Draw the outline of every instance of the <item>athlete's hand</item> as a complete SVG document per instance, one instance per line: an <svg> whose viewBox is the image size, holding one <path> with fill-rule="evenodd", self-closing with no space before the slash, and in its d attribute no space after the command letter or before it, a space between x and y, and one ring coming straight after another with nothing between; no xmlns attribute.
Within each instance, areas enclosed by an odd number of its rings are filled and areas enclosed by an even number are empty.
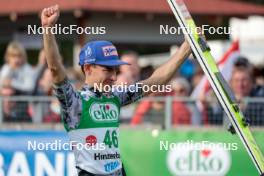
<svg viewBox="0 0 264 176"><path fill-rule="evenodd" d="M205 38L204 31L201 29L203 28L197 27L197 31L196 32L198 33L199 37L201 37L205 42L206 40L206 36Z"/></svg>
<svg viewBox="0 0 264 176"><path fill-rule="evenodd" d="M203 31L200 27L197 27L196 30L196 32L199 36L200 37L205 41L206 41L206 38ZM186 37L185 38L185 42L187 42L188 41Z"/></svg>
<svg viewBox="0 0 264 176"><path fill-rule="evenodd" d="M189 54L190 56L192 49L191 51L191 47L187 39L185 39L184 43L180 46L184 48L184 50L188 53L186 54L188 58Z"/></svg>
<svg viewBox="0 0 264 176"><path fill-rule="evenodd" d="M205 41L206 41L206 38L201 28L199 27L197 27L196 30L196 32L199 36L201 38ZM191 53L191 51L192 51L189 43L187 38L185 36L185 40L183 44L184 45L185 45L188 50L189 53Z"/></svg>
<svg viewBox="0 0 264 176"><path fill-rule="evenodd" d="M54 26L58 19L60 11L59 8L58 4L47 8L44 8L41 13L41 23L43 27L50 27Z"/></svg>

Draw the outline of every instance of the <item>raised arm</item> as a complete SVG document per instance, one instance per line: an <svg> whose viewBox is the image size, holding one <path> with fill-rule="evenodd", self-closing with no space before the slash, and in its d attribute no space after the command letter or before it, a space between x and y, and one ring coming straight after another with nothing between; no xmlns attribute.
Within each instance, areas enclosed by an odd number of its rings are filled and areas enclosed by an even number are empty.
<svg viewBox="0 0 264 176"><path fill-rule="evenodd" d="M41 14L41 23L43 28L44 26L45 30L45 31L43 35L44 49L47 61L48 68L49 68L52 74L53 79L53 83L57 84L62 83L66 76L65 70L63 66L61 57L58 48L55 37L50 31L51 27L53 27L57 21L59 16L59 7L60 6L56 5L43 9L43 10Z"/></svg>
<svg viewBox="0 0 264 176"><path fill-rule="evenodd" d="M178 69L187 57L190 55L191 51L190 45L189 45L187 41L185 41L181 46L177 52L165 63L157 68L154 72L148 79L140 81L143 85L149 85L147 86L156 85L163 85L168 83L172 78ZM152 92L148 91L150 92L144 92L144 95L150 94Z"/></svg>

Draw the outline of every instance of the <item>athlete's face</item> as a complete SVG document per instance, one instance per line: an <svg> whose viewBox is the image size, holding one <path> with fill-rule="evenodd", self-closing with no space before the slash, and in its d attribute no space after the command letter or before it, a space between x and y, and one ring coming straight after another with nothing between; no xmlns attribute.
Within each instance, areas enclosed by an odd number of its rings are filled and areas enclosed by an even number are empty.
<svg viewBox="0 0 264 176"><path fill-rule="evenodd" d="M96 80L94 82L98 84L102 84L102 86L108 85L106 86L111 86L116 82L117 78L118 67L109 67L97 65L92 65L90 68L90 72L89 76L90 76Z"/></svg>

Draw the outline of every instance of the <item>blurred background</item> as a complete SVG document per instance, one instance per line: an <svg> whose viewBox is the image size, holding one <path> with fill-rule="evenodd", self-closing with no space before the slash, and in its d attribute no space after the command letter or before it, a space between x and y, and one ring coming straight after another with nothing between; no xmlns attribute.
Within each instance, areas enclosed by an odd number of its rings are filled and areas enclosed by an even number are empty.
<svg viewBox="0 0 264 176"><path fill-rule="evenodd" d="M64 65L67 69L68 77L76 89L80 89L83 83L83 76L78 63L78 56L80 49L87 41L96 40L111 40L117 47L121 59L132 64L131 66L121 66L116 84L121 84L125 82L131 84L150 76L156 67L167 61L171 54L175 53L185 37L181 34L171 34L178 25L166 1L162 0L78 0L74 1L62 0L11 0L1 1L0 12L0 154L0 176L14 176L75 175L73 155L70 151L56 150L46 150L31 151L27 149L27 141L50 142L57 140L64 142L69 141L60 121L60 107L58 101L53 97L51 75L46 65L44 53L42 49L42 34L29 33L29 25L41 27L39 15L42 9L54 4L60 4L61 13L58 23L62 26L76 25L82 27L91 27L91 35L74 33L69 35L62 34L56 35ZM121 131L120 142L122 157L128 175L137 176L186 175L190 176L203 175L258 175L256 169L237 135L232 135L228 131L230 123L209 85L199 65L191 55L175 75L171 83L173 89L170 93L153 94L133 104L123 107L121 111ZM215 28L222 27L233 29L231 33L217 34L205 33L213 55L221 71L231 87L245 116L249 119L250 126L260 148L264 153L264 32L264 1L258 0L184 0L197 25L197 26L208 25ZM189 140L199 144L206 140L212 143L237 144L237 150L225 150L208 147L200 151L193 151L189 149L160 150L160 142L165 141L169 143L183 143ZM102 26L105 30L105 34L99 34Z"/></svg>

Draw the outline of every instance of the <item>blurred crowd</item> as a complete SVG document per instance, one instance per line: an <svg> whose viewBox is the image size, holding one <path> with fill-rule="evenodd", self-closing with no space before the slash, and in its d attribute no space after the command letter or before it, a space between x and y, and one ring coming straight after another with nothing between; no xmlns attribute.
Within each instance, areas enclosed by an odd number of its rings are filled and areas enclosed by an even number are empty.
<svg viewBox="0 0 264 176"><path fill-rule="evenodd" d="M228 121L212 90L205 92L201 91L198 98L194 101L190 98L191 93L204 77L203 72L193 58L186 61L170 83L172 87L172 91L163 93L153 93L147 98L133 104L123 107L121 111L121 122L133 125L137 125L145 123L156 124L164 126L164 118L167 109L165 99L155 99L155 97L174 97L170 106L171 112L171 122L174 126L181 125L219 125ZM13 100L7 98L11 96L21 97L28 96L52 96L52 81L51 74L46 65L45 56L43 49L39 51L38 61L36 65L30 65L27 60L27 56L25 48L19 43L15 41L8 44L5 53L5 64L1 66L0 75L0 93L3 98L1 103L4 122L32 122L39 109L35 108L37 104L41 104L42 112L42 122L47 123L53 123L60 122L60 107L58 101L55 99L40 102L22 99ZM233 65L231 77L229 83L242 110L252 125L264 125L264 77L263 69L253 67L246 58L240 56ZM138 53L129 51L122 54L121 59L132 65L128 65L121 66L117 78L116 84L121 84L123 83L132 84L140 80L148 78L156 68L150 65L141 68L138 63ZM68 68L67 71L68 78L76 89L80 89L83 82L83 76L80 69ZM252 101L247 97L263 98L263 99Z"/></svg>
<svg viewBox="0 0 264 176"><path fill-rule="evenodd" d="M11 99L4 98L2 104L3 121L8 122L29 122L34 121L33 117L38 113L39 109L36 108L36 104L41 103L42 115L43 122L60 122L60 109L58 101L56 99L49 101L33 102L30 98L20 98L27 96L52 96L52 79L51 74L48 68L47 68L45 56L43 49L40 50L37 64L33 66L29 64L27 60L27 56L25 48L18 42L14 41L9 44L6 49L5 56L5 64L1 67L0 76L0 95L6 97L15 96L15 100ZM72 69L67 70L68 77L77 88L80 87L82 78L80 73Z"/></svg>

